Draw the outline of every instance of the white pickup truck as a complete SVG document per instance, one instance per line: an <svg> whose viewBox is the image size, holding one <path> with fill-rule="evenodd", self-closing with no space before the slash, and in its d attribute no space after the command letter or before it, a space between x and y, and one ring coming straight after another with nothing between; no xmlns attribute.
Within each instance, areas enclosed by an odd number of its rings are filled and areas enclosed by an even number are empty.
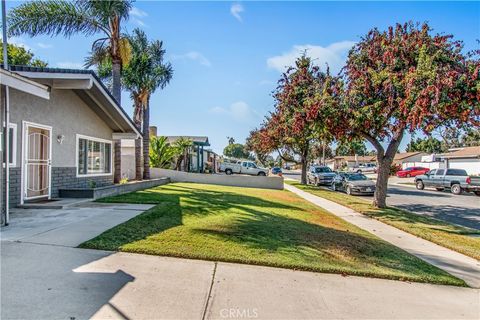
<svg viewBox="0 0 480 320"><path fill-rule="evenodd" d="M220 171L225 172L228 176L234 173L239 174L243 174L261 176L266 176L268 173L268 169L262 168L257 167L256 163L251 161L235 161L231 162L224 162L220 164Z"/></svg>

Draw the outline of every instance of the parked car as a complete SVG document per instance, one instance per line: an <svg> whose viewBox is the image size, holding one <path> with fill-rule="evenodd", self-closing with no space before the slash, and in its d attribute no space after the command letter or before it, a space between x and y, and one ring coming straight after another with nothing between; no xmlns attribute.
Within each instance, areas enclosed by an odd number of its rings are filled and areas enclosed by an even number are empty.
<svg viewBox="0 0 480 320"><path fill-rule="evenodd" d="M310 167L307 173L307 182L308 184L321 185L331 185L331 183L336 174L328 167L326 166L320 166L316 165L314 166L310 166Z"/></svg>
<svg viewBox="0 0 480 320"><path fill-rule="evenodd" d="M331 187L333 191L343 191L350 195L373 195L375 191L375 182L364 175L360 173L356 173L340 172L334 178L332 182Z"/></svg>
<svg viewBox="0 0 480 320"><path fill-rule="evenodd" d="M427 172L431 170L429 168L419 167L407 167L407 168L397 171L396 176L401 178L408 177L415 177L419 175L423 175L427 173Z"/></svg>
<svg viewBox="0 0 480 320"><path fill-rule="evenodd" d="M361 173L376 173L377 171L377 167L375 163L365 163L367 164L362 164L356 165L350 168L349 170L350 172Z"/></svg>
<svg viewBox="0 0 480 320"><path fill-rule="evenodd" d="M226 161L222 163L221 162L219 170L226 173L228 176L235 173L239 174L243 174L259 176L266 176L268 173L268 169L264 168L257 167L256 163L252 161L238 161L228 162Z"/></svg>
<svg viewBox="0 0 480 320"><path fill-rule="evenodd" d="M272 167L270 171L270 175L284 176L283 175L283 173L281 168L279 167Z"/></svg>
<svg viewBox="0 0 480 320"><path fill-rule="evenodd" d="M426 187L433 187L438 191L442 191L449 188L453 194L458 195L462 193L463 191L476 193L474 194L480 197L480 177L469 176L465 170L461 169L435 169L429 171L424 175L420 175L415 178L416 189L422 190Z"/></svg>

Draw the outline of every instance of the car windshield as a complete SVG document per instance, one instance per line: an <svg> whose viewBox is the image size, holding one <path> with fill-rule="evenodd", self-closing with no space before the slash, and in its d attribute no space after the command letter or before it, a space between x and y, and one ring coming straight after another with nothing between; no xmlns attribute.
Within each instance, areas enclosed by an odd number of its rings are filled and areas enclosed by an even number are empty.
<svg viewBox="0 0 480 320"><path fill-rule="evenodd" d="M368 179L365 175L361 174L353 174L348 176L348 180L353 181L355 181L368 180Z"/></svg>
<svg viewBox="0 0 480 320"><path fill-rule="evenodd" d="M315 173L330 173L333 171L328 167L316 167L315 169Z"/></svg>

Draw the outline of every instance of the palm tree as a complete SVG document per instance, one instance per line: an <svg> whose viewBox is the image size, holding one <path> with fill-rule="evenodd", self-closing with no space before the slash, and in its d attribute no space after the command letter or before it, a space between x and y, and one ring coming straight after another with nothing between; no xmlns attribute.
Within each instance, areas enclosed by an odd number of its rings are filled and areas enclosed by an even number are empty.
<svg viewBox="0 0 480 320"><path fill-rule="evenodd" d="M129 39L131 50L131 54L129 63L124 69L122 75L122 81L125 88L130 91L132 99L134 103L134 121L137 125L143 122L143 179L150 179L150 166L149 155L150 139L149 134L150 98L157 88L163 89L169 82L173 75L173 70L171 64L164 62L165 51L162 42L157 40L149 42L144 32L139 29L135 29ZM136 142L135 150L136 166L136 178L141 179L140 170L140 144Z"/></svg>
<svg viewBox="0 0 480 320"><path fill-rule="evenodd" d="M128 55L128 43L121 37L121 23L129 17L132 0L104 0L100 1L90 0L77 0L73 2L61 0L43 0L24 3L11 10L8 18L10 35L17 36L24 34L35 36L42 34L47 34L52 36L62 34L66 37L70 37L74 34L79 33L89 36L99 33L104 33L103 37L94 41L92 45L92 56L98 60L108 56L112 65L111 71L112 75L112 94L120 106L121 100L121 73L122 65Z"/></svg>
<svg viewBox="0 0 480 320"><path fill-rule="evenodd" d="M183 171L188 171L188 167L189 163L188 164L189 156L189 151L191 147L193 144L192 140L184 137L180 138L174 142L174 146L177 150L177 158L176 163L175 170L181 171L182 170L181 165L183 161Z"/></svg>

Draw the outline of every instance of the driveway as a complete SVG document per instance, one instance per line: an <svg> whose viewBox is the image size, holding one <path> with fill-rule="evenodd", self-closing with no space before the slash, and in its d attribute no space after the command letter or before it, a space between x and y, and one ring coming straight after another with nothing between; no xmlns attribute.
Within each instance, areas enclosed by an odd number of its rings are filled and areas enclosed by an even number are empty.
<svg viewBox="0 0 480 320"><path fill-rule="evenodd" d="M480 198L471 193L456 196L447 191L440 192L428 189L422 190L418 190L412 185L400 186L398 178L392 178L392 182L396 184L389 184L387 202L389 205L408 210L418 214L430 216L442 220L455 224L480 230ZM300 181L300 174L293 172L283 175L288 178ZM401 182L408 182L408 179L402 179ZM367 199L372 197L363 197Z"/></svg>

